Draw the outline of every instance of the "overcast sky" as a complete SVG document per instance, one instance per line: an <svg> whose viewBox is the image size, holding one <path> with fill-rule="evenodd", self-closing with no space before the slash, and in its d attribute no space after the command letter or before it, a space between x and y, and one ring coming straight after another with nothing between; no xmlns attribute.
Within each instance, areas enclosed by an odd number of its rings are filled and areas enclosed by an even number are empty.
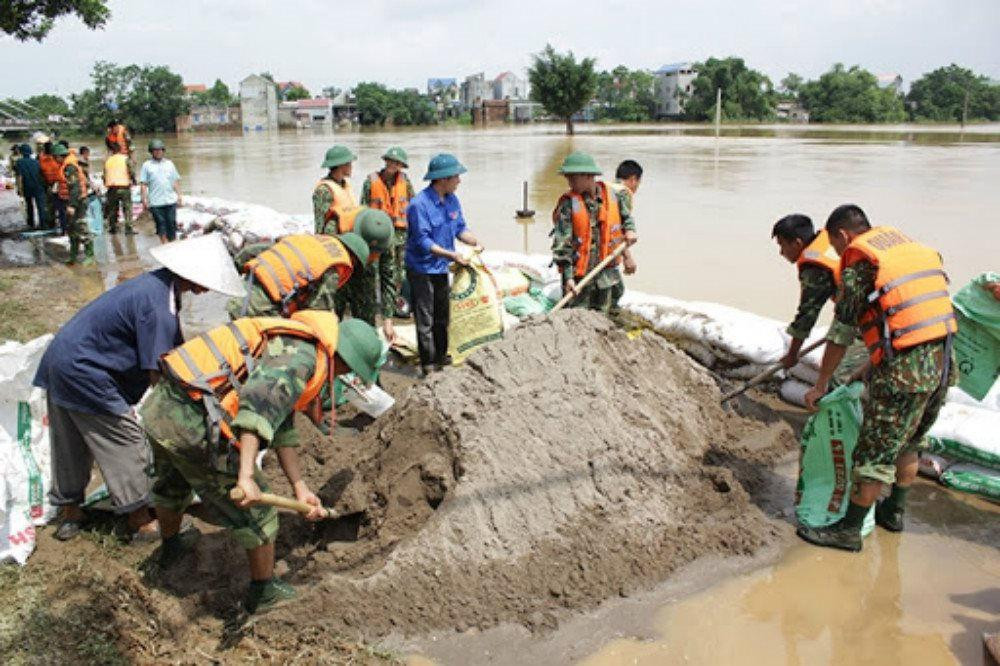
<svg viewBox="0 0 1000 666"><path fill-rule="evenodd" d="M75 18L61 19L44 43L22 43L0 36L0 97L25 97L42 92L74 93L88 86L93 61L102 59L118 63L166 64L188 82L211 84L217 76L233 88L246 74L270 70L278 80L299 80L316 94L325 85L345 86L372 79L396 87L414 86L424 90L428 77L461 77L484 70L489 77L508 69L521 73L530 64L530 54L551 43L558 49L596 57L600 69L623 65L654 70L665 63L737 55L778 82L789 70L814 78L835 62L858 64L876 73L900 72L907 84L926 71L955 62L1000 80L1000 0L811 0L765 0L680 2L643 0L549 1L406 0L349 2L325 0L111 0L112 17L104 31L89 31Z"/></svg>

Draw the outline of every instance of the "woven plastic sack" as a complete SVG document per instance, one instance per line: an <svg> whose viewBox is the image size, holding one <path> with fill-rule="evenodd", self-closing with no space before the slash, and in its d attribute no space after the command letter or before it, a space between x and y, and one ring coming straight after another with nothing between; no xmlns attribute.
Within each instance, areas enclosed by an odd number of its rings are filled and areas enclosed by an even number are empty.
<svg viewBox="0 0 1000 666"><path fill-rule="evenodd" d="M1000 374L1000 304L983 285L987 282L1000 281L1000 273L984 273L957 292L952 299L957 312L959 328L954 340L954 347L960 373L959 387L978 400L982 400L990 390Z"/></svg>

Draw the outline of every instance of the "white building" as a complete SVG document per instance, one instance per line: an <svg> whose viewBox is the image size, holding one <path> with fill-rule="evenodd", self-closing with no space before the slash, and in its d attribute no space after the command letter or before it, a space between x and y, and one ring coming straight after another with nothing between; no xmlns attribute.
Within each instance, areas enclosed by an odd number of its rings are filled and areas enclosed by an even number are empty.
<svg viewBox="0 0 1000 666"><path fill-rule="evenodd" d="M507 71L497 76L492 85L493 91L493 99L498 100L524 100L528 99L528 85L526 80L517 76L513 72Z"/></svg>
<svg viewBox="0 0 1000 666"><path fill-rule="evenodd" d="M684 96L692 93L692 83L697 75L692 62L682 62L663 66L654 73L657 104L657 116L661 118L666 117L677 117L683 114Z"/></svg>
<svg viewBox="0 0 1000 666"><path fill-rule="evenodd" d="M239 89L242 123L244 131L263 130L273 130L278 128L278 115L277 88L274 82L255 74L241 80Z"/></svg>
<svg viewBox="0 0 1000 666"><path fill-rule="evenodd" d="M487 82L484 72L478 74L467 76L460 86L460 100L462 109L467 111L481 101L493 99L492 92L492 82Z"/></svg>

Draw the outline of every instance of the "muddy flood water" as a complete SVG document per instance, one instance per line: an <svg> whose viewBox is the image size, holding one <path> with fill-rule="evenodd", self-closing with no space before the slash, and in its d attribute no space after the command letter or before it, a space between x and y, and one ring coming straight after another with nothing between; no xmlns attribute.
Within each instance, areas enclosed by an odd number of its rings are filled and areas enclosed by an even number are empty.
<svg viewBox="0 0 1000 666"><path fill-rule="evenodd" d="M565 184L555 170L570 150L591 151L609 176L620 159L636 158L647 171L637 200L639 272L626 283L629 288L685 299L715 301L785 320L795 308L795 273L778 255L768 231L777 217L803 211L821 225L831 208L846 201L860 204L876 224L893 224L942 251L955 290L979 272L997 269L1000 233L1000 125L963 133L956 128L838 128L834 129L728 128L718 141L708 130L664 126L582 127L577 137L564 137L556 127L360 132L306 130L276 134L193 135L167 139L168 153L183 174L183 191L263 204L288 213L307 213L323 153L332 143L345 143L361 156L352 179L358 192L365 174L379 167L379 155L388 145L402 145L411 153L411 176L418 185L430 154L451 150L470 168L459 191L469 224L490 249L523 250L522 230L513 221L523 179L530 183L529 207L539 212L527 238L531 252L548 251L549 212ZM809 547L789 536L784 545L743 561L699 561L675 574L659 588L628 598L617 599L563 622L555 632L533 635L519 625L390 641L390 647L417 664L585 664L593 666L636 664L831 664L983 664L982 633L1000 631L1000 507L921 482L912 494L908 531L895 536L877 528L858 555ZM149 266L142 256L154 238L102 238L102 287L107 288ZM198 296L185 312L189 334L220 320L221 300ZM791 462L782 469L789 505L788 527L795 469ZM30 245L9 246L30 264Z"/></svg>

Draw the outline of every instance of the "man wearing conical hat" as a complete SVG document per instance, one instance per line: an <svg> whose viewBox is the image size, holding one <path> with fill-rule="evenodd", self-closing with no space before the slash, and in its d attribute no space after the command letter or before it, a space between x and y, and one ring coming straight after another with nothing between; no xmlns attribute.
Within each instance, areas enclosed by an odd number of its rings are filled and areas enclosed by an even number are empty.
<svg viewBox="0 0 1000 666"><path fill-rule="evenodd" d="M156 247L149 253L165 267L124 282L90 302L56 333L40 362L32 384L46 390L52 454L50 503L61 508L61 522L54 536L63 541L77 536L86 518L81 506L95 460L108 487L116 514L127 515L129 525L141 537L156 536L158 525L149 513L150 481L145 469L150 462L149 448L133 409L151 384L159 380L159 357L182 342L178 313L183 292L201 293L212 290L238 298L245 290L219 235L213 234Z"/></svg>

